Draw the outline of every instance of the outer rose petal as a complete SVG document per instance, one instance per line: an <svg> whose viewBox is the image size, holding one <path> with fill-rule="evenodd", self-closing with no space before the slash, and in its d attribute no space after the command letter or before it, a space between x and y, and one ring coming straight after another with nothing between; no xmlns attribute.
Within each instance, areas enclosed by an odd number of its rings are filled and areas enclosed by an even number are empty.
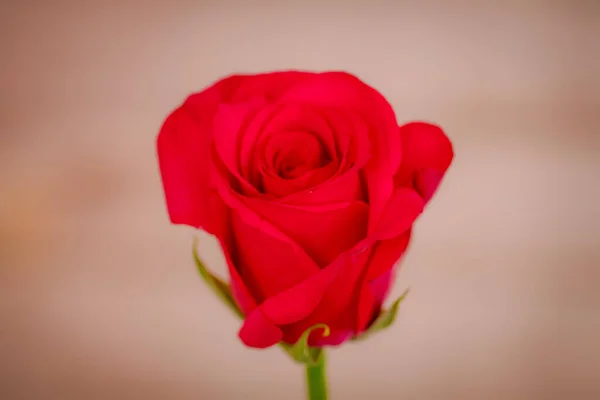
<svg viewBox="0 0 600 400"><path fill-rule="evenodd" d="M371 287L367 281L365 280L361 286L361 291L359 296L358 305L356 309L357 316L356 319L355 334L357 335L363 332L368 327L369 323L373 320L379 309L378 303Z"/></svg>
<svg viewBox="0 0 600 400"><path fill-rule="evenodd" d="M220 245L225 255L230 278L230 285L233 297L243 314L247 316L257 307L256 301L245 283L242 279L231 258L230 252L226 245L222 244Z"/></svg>
<svg viewBox="0 0 600 400"><path fill-rule="evenodd" d="M392 239L382 241L377 244L372 254L362 287L357 311L358 315L356 332L359 333L366 329L380 308L389 291L393 275L394 267L398 265L399 261L408 247L410 240L411 232L410 230Z"/></svg>
<svg viewBox="0 0 600 400"><path fill-rule="evenodd" d="M422 198L414 189L401 187L396 189L385 208L383 215L381 219L375 228L374 236L379 240L391 239L404 233L409 230L416 219L423 212L424 202Z"/></svg>
<svg viewBox="0 0 600 400"><path fill-rule="evenodd" d="M235 265L234 260L236 254L232 229L231 216L231 210L226 206L221 198L216 194L211 196L210 209L213 211L212 220L220 222L215 224L213 234L218 240L225 257L230 279L229 283L234 300L244 314L247 315L257 307L257 302L244 281L242 279Z"/></svg>
<svg viewBox="0 0 600 400"><path fill-rule="evenodd" d="M426 203L432 197L453 159L453 145L439 126L421 122L412 122L400 127L399 131L403 144L403 159L401 167L397 173L395 179L397 185L406 185L414 184Z"/></svg>
<svg viewBox="0 0 600 400"><path fill-rule="evenodd" d="M280 203L270 202L260 199L248 199L248 204L259 214L284 232L295 241L316 261L319 266L324 267L332 262L342 253L351 248L366 236L368 212L368 204L358 201L352 201L324 206L291 206Z"/></svg>
<svg viewBox="0 0 600 400"><path fill-rule="evenodd" d="M208 228L210 216L206 202L209 193L208 184L208 159L210 138L207 134L190 135L201 131L202 127L195 121L187 109L183 106L174 111L167 119L163 125L157 140L157 146L159 163L169 215L172 222L176 224L186 224L196 227Z"/></svg>
<svg viewBox="0 0 600 400"><path fill-rule="evenodd" d="M235 248L231 220L231 210L224 204L220 198L215 197L218 201L214 208L216 213L218 213L217 218L224 222L219 225L219 229L215 234L220 244L225 257L230 278L230 284L232 295L236 303L245 316L247 315L257 307L257 303L255 298L250 291L246 284L242 279L234 263L234 259L235 251L231 250Z"/></svg>
<svg viewBox="0 0 600 400"><path fill-rule="evenodd" d="M427 202L432 198L442 180L444 173L438 171L433 169L425 169L416 173L415 182L415 186L417 190L422 196L424 201Z"/></svg>
<svg viewBox="0 0 600 400"><path fill-rule="evenodd" d="M403 165L415 169L431 168L444 173L449 166L453 158L453 148L451 142L439 126L422 122L412 122L404 125L399 128L400 134L404 145L403 150Z"/></svg>
<svg viewBox="0 0 600 400"><path fill-rule="evenodd" d="M327 268L322 270L305 281L281 293L266 300L260 307L268 318L278 325L284 325L293 323L302 320L311 314L318 306L324 302L323 297L332 284L338 279L343 269L347 267L347 259L344 257L340 257L331 265Z"/></svg>
<svg viewBox="0 0 600 400"><path fill-rule="evenodd" d="M199 93L192 95L165 120L157 139L157 149L159 165L163 183L168 211L172 222L176 224L184 224L202 228L210 233L214 232L210 203L212 194L209 183L210 156L212 120L219 104L223 101L227 101L240 82L240 77L231 77L218 82Z"/></svg>
<svg viewBox="0 0 600 400"><path fill-rule="evenodd" d="M408 248L411 236L411 230L409 230L391 239L378 242L373 252L372 257L369 263L368 272L366 278L367 281L372 281L385 274L391 270L399 261Z"/></svg>
<svg viewBox="0 0 600 400"><path fill-rule="evenodd" d="M251 314L247 316L239 332L239 336L243 343L250 347L259 348L264 348L269 347L279 342L283 337L283 333L280 328L279 328L266 318L260 308L256 308Z"/></svg>
<svg viewBox="0 0 600 400"><path fill-rule="evenodd" d="M245 221L239 214L247 210L239 209L233 215L232 222L237 252L237 267L242 277L258 301L267 299L304 281L319 271L315 263L300 246L290 240L281 240L256 226Z"/></svg>
<svg viewBox="0 0 600 400"><path fill-rule="evenodd" d="M394 277L395 268L393 268L387 272L379 277L370 282L369 286L372 293L375 301L379 309L381 307L391 288L392 281Z"/></svg>

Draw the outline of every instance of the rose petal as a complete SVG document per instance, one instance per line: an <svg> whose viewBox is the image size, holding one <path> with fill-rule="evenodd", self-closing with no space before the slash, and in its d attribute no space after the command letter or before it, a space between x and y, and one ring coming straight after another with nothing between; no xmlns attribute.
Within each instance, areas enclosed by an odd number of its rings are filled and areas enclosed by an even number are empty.
<svg viewBox="0 0 600 400"><path fill-rule="evenodd" d="M411 236L411 230L409 230L400 235L390 239L378 242L373 252L368 268L367 281L371 281L388 272L397 264L402 256L406 251L409 245Z"/></svg>
<svg viewBox="0 0 600 400"><path fill-rule="evenodd" d="M433 169L441 172L445 172L451 163L453 158L453 148L451 142L439 126L422 122L411 122L399 127L399 131L403 144L403 151L402 168L421 169Z"/></svg>
<svg viewBox="0 0 600 400"><path fill-rule="evenodd" d="M263 142L262 137L265 132L265 128L270 121L277 115L282 106L278 105L268 105L260 110L240 134L239 160L241 172L244 177L250 181L255 183L259 181L258 171L258 167L260 163L259 156L259 152L256 148Z"/></svg>
<svg viewBox="0 0 600 400"><path fill-rule="evenodd" d="M385 300L389 292L395 273L395 267L399 264L395 263L393 267L387 272L373 280L369 284L371 292L376 303L378 308L380 308Z"/></svg>
<svg viewBox="0 0 600 400"><path fill-rule="evenodd" d="M313 312L320 303L326 291L332 284L343 269L347 267L348 261L347 257L340 256L339 258L327 267L303 282L275 296L268 298L260 307L266 316L277 325L282 325L294 323L305 318ZM313 325L307 325L303 331Z"/></svg>
<svg viewBox="0 0 600 400"><path fill-rule="evenodd" d="M250 207L296 242L322 267L329 265L338 255L351 248L366 236L368 212L368 204L356 201L333 204L325 206L312 206L296 207L267 201L260 199L248 199Z"/></svg>
<svg viewBox="0 0 600 400"><path fill-rule="evenodd" d="M389 201L379 222L376 226L373 235L379 240L391 239L404 233L409 230L416 219L422 213L424 206L424 201L421 197L415 190L407 188L397 188Z"/></svg>
<svg viewBox="0 0 600 400"><path fill-rule="evenodd" d="M362 117L358 113L351 110L340 109L329 107L322 110L324 116L330 125L332 130L335 134L337 140L338 156L344 161L339 164L342 173L354 167L359 169L365 167L371 156L371 147L369 135L369 128Z"/></svg>
<svg viewBox="0 0 600 400"><path fill-rule="evenodd" d="M334 177L323 183L300 192L296 192L278 200L281 202L292 205L315 205L344 202L352 200L357 200L361 201L365 200L365 191L361 177L356 168L353 168L340 176Z"/></svg>
<svg viewBox="0 0 600 400"><path fill-rule="evenodd" d="M286 197L295 195L297 193L304 192L314 188L327 180L335 173L337 167L334 163L330 163L322 167L311 171L310 171L295 179L284 179L278 176L274 176L266 171L263 172L262 181L264 187L264 191L275 196L283 201L287 201Z"/></svg>
<svg viewBox="0 0 600 400"><path fill-rule="evenodd" d="M236 265L242 277L256 298L260 300L267 299L304 281L319 271L315 263L297 243L285 236L286 240L282 240L262 229L240 218L240 213L245 211L237 209L233 212L232 223L237 252ZM265 221L263 226L269 223Z"/></svg>
<svg viewBox="0 0 600 400"><path fill-rule="evenodd" d="M157 140L158 159L162 178L167 206L171 221L176 224L185 224L205 229L209 228L211 217L208 205L209 196L210 128L205 121L200 122L192 117L187 107L183 105L177 109L167 118L162 127Z"/></svg>
<svg viewBox="0 0 600 400"><path fill-rule="evenodd" d="M436 170L430 169L425 169L416 173L415 182L415 186L418 191L421 195L426 203L432 198L442 180L444 174Z"/></svg>
<svg viewBox="0 0 600 400"><path fill-rule="evenodd" d="M235 242L233 237L233 233L231 219L231 211L221 202L220 206L216 210L221 213L221 219L226 222L222 224L219 233L216 235L224 255L229 274L231 291L234 299L242 312L247 315L257 307L257 303L255 298L241 277L239 272L234 262L233 255L236 254Z"/></svg>
<svg viewBox="0 0 600 400"><path fill-rule="evenodd" d="M290 131L277 134L271 135L265 147L265 152L264 156L268 168L275 174L286 179L292 179L297 178L303 175L307 172L318 168L324 165L328 157L324 152L320 140L310 133Z"/></svg>
<svg viewBox="0 0 600 400"><path fill-rule="evenodd" d="M230 279L230 286L233 297L242 312L246 315L257 307L256 300L242 279L234 263L234 256L236 252L232 229L231 216L231 210L227 207L219 196L216 194L210 197L212 200L209 207L213 214L212 217L214 221L220 221L220 223L214 225L213 233L219 242L221 248L225 257Z"/></svg>
<svg viewBox="0 0 600 400"><path fill-rule="evenodd" d="M388 293L391 286L393 274L393 268L386 273L371 282L367 282L362 287L359 304L356 333L359 334L363 332L369 327L380 312L383 302L387 296Z"/></svg>
<svg viewBox="0 0 600 400"><path fill-rule="evenodd" d="M250 103L230 105L232 104L224 104L220 105L214 119L214 146L223 163L241 186L241 191L245 194L251 196L255 196L259 194L258 189L241 174L239 161L240 151L239 144L243 137L245 126L253 120L255 113L261 108L261 102L257 100Z"/></svg>
<svg viewBox="0 0 600 400"><path fill-rule="evenodd" d="M426 202L431 199L453 159L453 145L439 126L421 122L412 122L400 127L399 132L403 142L403 162L394 179L397 186L406 186L414 183L417 189Z"/></svg>
<svg viewBox="0 0 600 400"><path fill-rule="evenodd" d="M212 211L210 207L212 193L209 180L210 171L212 120L219 104L231 97L244 78L237 76L232 76L217 82L198 93L189 96L184 103L169 115L163 124L157 138L157 153L167 206L171 221L176 224L185 224L204 229L211 233L215 223L212 219Z"/></svg>
<svg viewBox="0 0 600 400"><path fill-rule="evenodd" d="M378 303L369 283L365 280L361 286L359 298L357 306L357 314L356 318L355 333L358 334L364 331L373 319L378 310Z"/></svg>
<svg viewBox="0 0 600 400"><path fill-rule="evenodd" d="M380 309L383 302L388 293L393 275L394 267L399 264L400 259L405 252L410 241L411 232L410 230L405 233L392 239L381 241L375 247L372 253L371 257L362 287L358 307L358 315L356 332L359 333L368 327L374 317Z"/></svg>
<svg viewBox="0 0 600 400"><path fill-rule="evenodd" d="M334 137L327 120L322 116L322 111L308 104L298 103L283 103L279 102L274 110L273 116L263 128L265 132L269 134L283 132L303 132L310 133L321 140L321 142L327 146L329 150L334 150L328 146L334 145Z"/></svg>
<svg viewBox="0 0 600 400"><path fill-rule="evenodd" d="M244 344L250 347L259 348L267 348L279 342L283 337L283 331L265 317L260 308L257 308L249 315L245 319L238 335Z"/></svg>
<svg viewBox="0 0 600 400"><path fill-rule="evenodd" d="M226 246L222 244L221 247L225 256L230 278L230 284L232 295L237 304L242 312L247 315L254 310L257 306L256 300L255 300L250 291L242 279L232 260L230 251Z"/></svg>

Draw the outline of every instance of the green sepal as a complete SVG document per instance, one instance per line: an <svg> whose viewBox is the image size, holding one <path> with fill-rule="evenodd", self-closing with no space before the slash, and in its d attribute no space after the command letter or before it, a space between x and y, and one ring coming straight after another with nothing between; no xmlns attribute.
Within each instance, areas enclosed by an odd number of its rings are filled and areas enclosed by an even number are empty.
<svg viewBox="0 0 600 400"><path fill-rule="evenodd" d="M291 358L300 363L308 364L312 366L317 365L322 361L323 353L322 348L318 347L312 347L308 345L308 340L311 333L316 330L320 329L324 330L322 334L325 337L329 336L330 332L329 326L321 323L312 326L305 330L296 343L292 345L281 342L280 346L289 354Z"/></svg>
<svg viewBox="0 0 600 400"><path fill-rule="evenodd" d="M220 299L240 318L245 318L242 312L238 307L233 298L230 287L227 283L209 271L208 269L201 260L197 252L197 238L194 238L193 247L193 256L198 270L201 276L207 284Z"/></svg>
<svg viewBox="0 0 600 400"><path fill-rule="evenodd" d="M358 336L353 338L352 340L355 341L363 340L375 333L376 333L385 329L392 325L396 318L399 308L400 303L405 299L409 292L408 288L392 305L389 309L382 311L374 322L372 323L368 329Z"/></svg>

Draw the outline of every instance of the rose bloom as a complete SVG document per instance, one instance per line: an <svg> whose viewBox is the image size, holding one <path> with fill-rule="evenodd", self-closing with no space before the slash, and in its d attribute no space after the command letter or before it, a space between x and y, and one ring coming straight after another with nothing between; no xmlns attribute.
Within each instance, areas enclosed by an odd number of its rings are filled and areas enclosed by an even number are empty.
<svg viewBox="0 0 600 400"><path fill-rule="evenodd" d="M232 296L246 317L238 335L247 346L262 348L281 342L294 343L306 329L318 323L325 323L332 330L328 337L314 330L308 342L313 346L337 345L364 332L379 314L394 277L394 267L407 249L413 224L435 192L453 157L452 143L438 126L420 122L398 125L393 109L382 95L351 74L340 72L317 73L294 71L230 76L191 96L167 117L157 139L158 157L168 211L172 222L202 229L218 238L227 262Z"/></svg>

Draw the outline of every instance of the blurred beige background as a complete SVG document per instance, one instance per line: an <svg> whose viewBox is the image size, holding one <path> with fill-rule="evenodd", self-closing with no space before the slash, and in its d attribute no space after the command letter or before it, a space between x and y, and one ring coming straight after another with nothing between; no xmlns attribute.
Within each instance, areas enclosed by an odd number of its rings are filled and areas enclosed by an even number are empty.
<svg viewBox="0 0 600 400"><path fill-rule="evenodd" d="M600 182L600 3L592 1L402 1L266 3L202 1L13 1L0 3L0 399L303 399L303 372L276 349L254 351L244 348L236 336L240 324L217 302L197 276L190 256L192 230L168 225L153 143L163 118L188 94L227 74L288 68L349 70L381 90L393 104L400 120L427 119L443 125L456 145L456 160L439 193L421 220L393 294L412 289L395 326L377 339L331 351L329 367L333 399L600 399ZM212 238L203 235L202 252L208 262L221 272L224 263Z"/></svg>

